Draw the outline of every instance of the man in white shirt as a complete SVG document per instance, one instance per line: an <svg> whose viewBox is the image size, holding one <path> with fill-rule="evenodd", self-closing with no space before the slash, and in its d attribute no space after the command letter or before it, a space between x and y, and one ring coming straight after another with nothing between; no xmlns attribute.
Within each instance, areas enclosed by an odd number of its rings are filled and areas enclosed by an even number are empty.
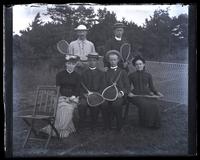
<svg viewBox="0 0 200 160"><path fill-rule="evenodd" d="M76 55L80 57L80 60L78 64L79 68L81 68L82 71L79 72L82 72L87 66L87 62L86 64L87 59L87 55L91 53L95 52L95 48L93 43L90 41L88 41L86 35L87 37L87 32L88 30L85 25L80 25L76 28L75 29L77 33L78 37L78 39L76 40L71 42L69 46L69 53L73 55Z"/></svg>

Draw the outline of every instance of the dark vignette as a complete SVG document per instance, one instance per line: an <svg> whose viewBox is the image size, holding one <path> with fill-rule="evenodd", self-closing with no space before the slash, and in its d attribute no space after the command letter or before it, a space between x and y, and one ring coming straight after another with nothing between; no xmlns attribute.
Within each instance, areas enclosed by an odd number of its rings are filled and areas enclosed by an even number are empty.
<svg viewBox="0 0 200 160"><path fill-rule="evenodd" d="M189 148L188 153L191 155L196 155L197 153L197 103L196 86L197 88L196 81L197 77L196 76L196 70L197 72L196 63L197 63L196 58L196 42L197 42L196 38L197 28L196 29L197 23L197 5L192 3L189 7L189 37L188 41L189 45L189 82L188 80L189 88L189 94L188 92L189 97L188 106L189 104L188 111L188 150ZM5 63L5 80L6 78L5 88L6 92L5 93L6 117L6 133L7 137L6 142L6 157L12 157L12 127L13 115L12 117L13 109L12 99L13 95L12 90L13 88L12 83L13 79L12 74L12 40L12 8L8 4L5 8Z"/></svg>
<svg viewBox="0 0 200 160"><path fill-rule="evenodd" d="M12 75L12 8L8 6L6 6L5 9L5 91L5 97L6 115L6 157L12 157L12 122L13 118L12 115L13 111L12 94L13 96L12 89L12 84L13 80Z"/></svg>
<svg viewBox="0 0 200 160"><path fill-rule="evenodd" d="M189 6L189 50L189 94L188 117L188 143L188 151L190 155L196 155L197 153L197 106L196 85L196 79L197 79L196 75L197 71L196 65L197 59L196 54L196 43L197 27L196 29L197 23L197 6L193 4Z"/></svg>

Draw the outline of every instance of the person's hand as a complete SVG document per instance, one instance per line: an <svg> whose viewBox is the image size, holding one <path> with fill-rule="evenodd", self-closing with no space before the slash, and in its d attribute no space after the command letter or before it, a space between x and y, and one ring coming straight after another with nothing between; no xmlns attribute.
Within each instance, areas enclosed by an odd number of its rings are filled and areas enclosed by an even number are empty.
<svg viewBox="0 0 200 160"><path fill-rule="evenodd" d="M118 94L118 98L122 98L123 96L122 92L119 92Z"/></svg>
<svg viewBox="0 0 200 160"><path fill-rule="evenodd" d="M163 97L165 96L161 93L159 92L157 93L159 97Z"/></svg>
<svg viewBox="0 0 200 160"><path fill-rule="evenodd" d="M86 99L88 96L87 92L86 94L83 94Z"/></svg>
<svg viewBox="0 0 200 160"><path fill-rule="evenodd" d="M154 96L154 93L152 92L149 93L151 94L149 95Z"/></svg>
<svg viewBox="0 0 200 160"><path fill-rule="evenodd" d="M74 103L79 104L79 99L74 99Z"/></svg>
<svg viewBox="0 0 200 160"><path fill-rule="evenodd" d="M105 73L108 69L108 67L104 67L104 68Z"/></svg>
<svg viewBox="0 0 200 160"><path fill-rule="evenodd" d="M70 100L72 100L76 98L73 94L70 98Z"/></svg>
<svg viewBox="0 0 200 160"><path fill-rule="evenodd" d="M68 99L71 101L75 103L78 103L79 101L79 97L72 96Z"/></svg>
<svg viewBox="0 0 200 160"><path fill-rule="evenodd" d="M135 96L131 91L128 95L128 97L134 97Z"/></svg>
<svg viewBox="0 0 200 160"><path fill-rule="evenodd" d="M124 62L123 65L125 69L128 65L128 62Z"/></svg>

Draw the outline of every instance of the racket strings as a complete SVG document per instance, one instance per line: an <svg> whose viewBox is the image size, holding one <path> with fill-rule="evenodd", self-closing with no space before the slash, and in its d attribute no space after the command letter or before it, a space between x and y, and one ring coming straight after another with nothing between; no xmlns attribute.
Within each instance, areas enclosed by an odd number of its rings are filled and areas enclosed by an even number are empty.
<svg viewBox="0 0 200 160"><path fill-rule="evenodd" d="M57 44L57 48L60 53L63 54L69 54L69 46L68 42L64 40L60 40Z"/></svg>
<svg viewBox="0 0 200 160"><path fill-rule="evenodd" d="M128 58L129 59L131 51L131 48L129 43L125 43L120 47L120 51L123 61L126 62L127 62Z"/></svg>

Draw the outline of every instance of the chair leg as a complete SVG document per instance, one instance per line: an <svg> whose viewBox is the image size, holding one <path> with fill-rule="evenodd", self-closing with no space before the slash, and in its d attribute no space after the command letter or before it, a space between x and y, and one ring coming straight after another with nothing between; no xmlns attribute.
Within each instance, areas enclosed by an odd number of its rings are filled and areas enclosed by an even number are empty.
<svg viewBox="0 0 200 160"><path fill-rule="evenodd" d="M52 130L53 132L52 128L51 126L51 129L50 134L45 145L45 148L46 150L48 146L51 138L52 136Z"/></svg>
<svg viewBox="0 0 200 160"><path fill-rule="evenodd" d="M38 134L36 130L32 127L32 130L35 136L39 135ZM23 119L24 121L27 125L27 126L31 126L31 122L30 124L26 119Z"/></svg>
<svg viewBox="0 0 200 160"><path fill-rule="evenodd" d="M24 142L23 147L24 148L28 141L28 139L30 135L32 130L32 125L29 129L27 136Z"/></svg>
<svg viewBox="0 0 200 160"><path fill-rule="evenodd" d="M51 122L50 125L52 129L56 134L58 138L60 138L59 134L57 130L53 124Z"/></svg>

